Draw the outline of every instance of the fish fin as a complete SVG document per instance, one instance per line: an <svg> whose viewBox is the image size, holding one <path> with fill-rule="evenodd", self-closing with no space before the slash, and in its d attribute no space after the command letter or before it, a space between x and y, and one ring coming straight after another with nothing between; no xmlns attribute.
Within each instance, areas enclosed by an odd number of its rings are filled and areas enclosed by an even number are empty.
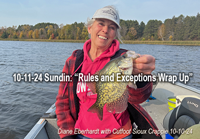
<svg viewBox="0 0 200 139"><path fill-rule="evenodd" d="M128 85L130 88L134 88L136 91L137 87L136 84L135 84L131 82L129 82Z"/></svg>
<svg viewBox="0 0 200 139"><path fill-rule="evenodd" d="M124 111L125 111L128 106L128 97L129 93L127 87L126 89L121 97L120 97L116 100L112 102L108 103L107 103L106 107L107 111L113 113L113 112L116 113L120 113Z"/></svg>
<svg viewBox="0 0 200 139"><path fill-rule="evenodd" d="M96 105L96 103L94 104L87 110L88 112L97 113L98 118L102 121L103 117L103 109L99 109Z"/></svg>
<svg viewBox="0 0 200 139"><path fill-rule="evenodd" d="M88 82L86 83L88 87L94 95L95 93L96 95L96 82Z"/></svg>

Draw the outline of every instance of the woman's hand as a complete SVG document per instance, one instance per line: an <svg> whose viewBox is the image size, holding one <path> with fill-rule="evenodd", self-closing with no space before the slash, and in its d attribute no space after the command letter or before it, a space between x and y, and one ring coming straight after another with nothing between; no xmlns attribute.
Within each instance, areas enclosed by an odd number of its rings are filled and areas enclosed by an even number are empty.
<svg viewBox="0 0 200 139"><path fill-rule="evenodd" d="M137 74L143 73L143 75L147 75L152 73L151 72L155 69L155 58L153 56L149 55L143 55L133 61L133 74L135 75L139 75Z"/></svg>

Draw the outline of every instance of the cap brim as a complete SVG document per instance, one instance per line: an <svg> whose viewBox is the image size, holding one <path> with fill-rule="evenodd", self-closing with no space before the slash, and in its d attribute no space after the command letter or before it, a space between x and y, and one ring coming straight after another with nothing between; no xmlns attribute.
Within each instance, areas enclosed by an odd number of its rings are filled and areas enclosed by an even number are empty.
<svg viewBox="0 0 200 139"><path fill-rule="evenodd" d="M97 16L93 16L95 17L91 17L95 19L99 18L103 19L107 19L113 22L117 25L120 30L121 28L121 26L114 20L109 17L103 16L105 17Z"/></svg>

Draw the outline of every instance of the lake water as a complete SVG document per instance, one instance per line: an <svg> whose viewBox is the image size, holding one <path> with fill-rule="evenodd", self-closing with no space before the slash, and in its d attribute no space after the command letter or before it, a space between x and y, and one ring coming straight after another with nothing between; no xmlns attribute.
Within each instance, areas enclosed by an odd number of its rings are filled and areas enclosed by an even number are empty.
<svg viewBox="0 0 200 139"><path fill-rule="evenodd" d="M14 41L0 41L0 139L23 139L29 131L48 108L55 102L58 89L59 83L33 82L13 82L13 74L16 73L43 73L47 72L51 74L55 74L60 75L66 60L71 54L74 49L82 49L83 43L72 43L50 42L36 42ZM191 77L190 81L187 85L200 89L200 46L171 46L163 45L125 44L121 44L120 47L123 48L136 51L137 53L153 55L156 59L156 68L154 73L163 72L167 74L174 74L178 75L179 72L183 72L186 74L193 71L193 77Z"/></svg>

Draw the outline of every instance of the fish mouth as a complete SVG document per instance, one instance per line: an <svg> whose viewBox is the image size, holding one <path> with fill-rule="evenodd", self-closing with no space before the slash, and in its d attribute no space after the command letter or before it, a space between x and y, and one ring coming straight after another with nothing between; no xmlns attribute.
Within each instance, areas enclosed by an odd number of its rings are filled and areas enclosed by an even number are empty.
<svg viewBox="0 0 200 139"><path fill-rule="evenodd" d="M123 67L119 66L119 69L123 70L127 70L131 67Z"/></svg>
<svg viewBox="0 0 200 139"><path fill-rule="evenodd" d="M139 57L140 56L133 51L130 51L130 50L126 52L128 58L129 57L133 59L135 59Z"/></svg>
<svg viewBox="0 0 200 139"><path fill-rule="evenodd" d="M120 62L118 66L119 68L119 69L123 70L127 70L131 68L132 68L133 64L132 65L132 60L128 61L126 61L121 63Z"/></svg>
<svg viewBox="0 0 200 139"><path fill-rule="evenodd" d="M99 38L102 39L106 40L109 39L103 36L98 35Z"/></svg>

